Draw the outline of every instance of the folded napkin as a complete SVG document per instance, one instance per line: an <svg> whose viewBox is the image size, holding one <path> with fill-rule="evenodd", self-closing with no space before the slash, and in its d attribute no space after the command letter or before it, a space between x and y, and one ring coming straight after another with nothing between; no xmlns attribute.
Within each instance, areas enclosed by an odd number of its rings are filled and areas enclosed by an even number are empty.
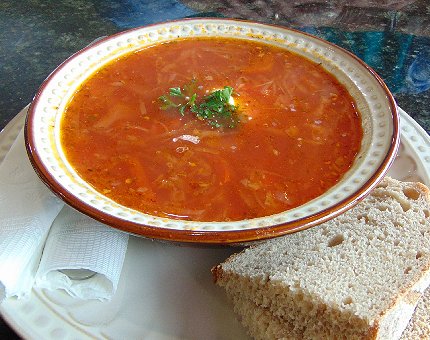
<svg viewBox="0 0 430 340"><path fill-rule="evenodd" d="M102 300L111 298L117 286L128 243L128 235L103 225L67 207L42 183L35 173L28 159L25 149L23 131L21 131L4 160L0 165L0 302L5 298L13 296L24 297L29 295L34 284L37 272L37 285L51 289L64 289L72 295L85 299L93 298Z"/></svg>
<svg viewBox="0 0 430 340"><path fill-rule="evenodd" d="M100 223L65 206L54 221L44 248L43 254L36 277L36 286L52 290L60 288L66 290L70 295L83 299L90 299L109 300L116 290L120 276L128 241L128 235Z"/></svg>
<svg viewBox="0 0 430 340"><path fill-rule="evenodd" d="M63 205L45 186L39 179L33 170L27 157L24 142L23 131L21 131L4 160L0 166L0 302L4 297L13 296L25 296L30 292L42 252L44 243L49 231L51 224Z"/></svg>

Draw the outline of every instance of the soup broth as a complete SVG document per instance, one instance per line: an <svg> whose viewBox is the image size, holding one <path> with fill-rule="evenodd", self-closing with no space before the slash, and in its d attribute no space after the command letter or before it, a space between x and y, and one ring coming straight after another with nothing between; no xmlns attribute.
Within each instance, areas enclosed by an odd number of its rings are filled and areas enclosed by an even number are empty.
<svg viewBox="0 0 430 340"><path fill-rule="evenodd" d="M61 122L61 142L67 159L81 177L104 195L123 205L148 214L178 219L201 221L223 221L249 219L278 213L298 206L322 194L334 185L351 166L360 147L362 132L360 115L352 98L344 86L321 66L287 50L256 42L223 38L190 38L145 48L129 54L102 68L83 84L69 103ZM234 127L210 125L189 112L182 114L176 109L162 110L159 98L174 88L188 88L191 83L197 99L227 86L233 87L233 98L239 119Z"/></svg>

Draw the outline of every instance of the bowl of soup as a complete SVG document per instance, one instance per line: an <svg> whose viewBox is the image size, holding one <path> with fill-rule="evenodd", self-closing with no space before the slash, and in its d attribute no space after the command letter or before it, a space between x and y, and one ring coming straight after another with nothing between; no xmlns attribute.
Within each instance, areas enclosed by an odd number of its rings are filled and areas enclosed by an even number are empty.
<svg viewBox="0 0 430 340"><path fill-rule="evenodd" d="M398 115L393 97L379 76L356 56L332 44L310 35L283 27L238 20L204 18L176 21L132 29L100 40L69 58L45 80L30 107L25 128L27 151L36 172L52 191L74 208L108 225L129 233L162 240L214 244L244 243L279 236L309 228L342 213L356 204L381 180L394 159L399 142Z"/></svg>

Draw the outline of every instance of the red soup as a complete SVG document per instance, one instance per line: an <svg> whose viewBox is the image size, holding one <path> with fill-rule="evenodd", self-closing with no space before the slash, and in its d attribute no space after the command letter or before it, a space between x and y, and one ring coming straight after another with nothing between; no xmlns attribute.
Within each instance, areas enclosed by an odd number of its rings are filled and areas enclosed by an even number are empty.
<svg viewBox="0 0 430 340"><path fill-rule="evenodd" d="M362 136L361 120L353 99L342 84L319 65L289 51L257 42L220 38L191 38L146 48L129 54L102 68L82 85L69 104L61 123L61 140L67 158L79 175L97 190L120 204L149 214L166 217L199 221L222 221L248 219L275 214L298 206L320 195L336 184L350 167L360 147ZM208 111L219 94L227 95L219 100L224 107L215 106L215 113Z"/></svg>

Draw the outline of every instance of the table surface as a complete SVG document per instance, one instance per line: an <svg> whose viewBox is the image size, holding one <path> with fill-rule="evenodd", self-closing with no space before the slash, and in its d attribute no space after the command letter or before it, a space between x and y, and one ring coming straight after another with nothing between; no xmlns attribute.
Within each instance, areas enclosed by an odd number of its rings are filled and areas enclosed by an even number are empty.
<svg viewBox="0 0 430 340"><path fill-rule="evenodd" d="M426 131L430 132L430 0L350 0L346 1L300 0L293 1L275 0L262 1L228 0L200 1L150 0L60 0L54 1L32 0L8 1L0 0L0 130L24 107L28 104L47 75L69 56L99 37L108 35L134 27L186 17L225 17L246 19L286 26L304 31L332 42L354 53L374 69L384 80L400 106L412 116ZM19 337L0 319L0 338L14 339Z"/></svg>

